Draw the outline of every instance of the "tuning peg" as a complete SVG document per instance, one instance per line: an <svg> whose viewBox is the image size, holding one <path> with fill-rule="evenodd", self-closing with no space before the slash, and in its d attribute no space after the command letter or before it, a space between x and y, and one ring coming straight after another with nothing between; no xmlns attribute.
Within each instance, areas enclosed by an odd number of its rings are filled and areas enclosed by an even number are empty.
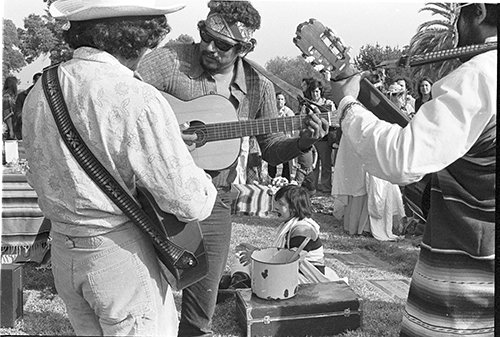
<svg viewBox="0 0 500 337"><path fill-rule="evenodd" d="M305 25L308 25L308 22L302 22L304 23L300 23L297 27L296 32L299 33L300 33L300 32Z"/></svg>
<svg viewBox="0 0 500 337"><path fill-rule="evenodd" d="M315 57L310 55L309 56L303 55L304 58L306 62L311 63L311 64L315 62Z"/></svg>

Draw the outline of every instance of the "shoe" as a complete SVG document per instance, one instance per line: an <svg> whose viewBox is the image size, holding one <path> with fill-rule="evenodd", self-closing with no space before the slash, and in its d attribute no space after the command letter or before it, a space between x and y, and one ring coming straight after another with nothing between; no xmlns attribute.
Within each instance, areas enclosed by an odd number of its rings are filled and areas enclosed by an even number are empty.
<svg viewBox="0 0 500 337"><path fill-rule="evenodd" d="M228 289L236 289L251 288L251 280L250 276L246 273L242 272L235 272L231 278L231 281L229 286Z"/></svg>

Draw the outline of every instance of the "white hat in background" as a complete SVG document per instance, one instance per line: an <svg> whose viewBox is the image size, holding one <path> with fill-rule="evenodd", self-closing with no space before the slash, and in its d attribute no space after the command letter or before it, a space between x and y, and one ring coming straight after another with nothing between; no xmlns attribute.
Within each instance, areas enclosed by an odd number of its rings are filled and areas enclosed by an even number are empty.
<svg viewBox="0 0 500 337"><path fill-rule="evenodd" d="M183 4L166 4L167 0L77 0L57 0L50 5L49 10L50 14L56 19L72 21L80 21L104 18L132 16L144 16L163 15L175 12L185 7Z"/></svg>
<svg viewBox="0 0 500 337"><path fill-rule="evenodd" d="M404 88L400 85L395 83L392 83L388 88L386 92L386 94L392 95L402 93L404 92Z"/></svg>

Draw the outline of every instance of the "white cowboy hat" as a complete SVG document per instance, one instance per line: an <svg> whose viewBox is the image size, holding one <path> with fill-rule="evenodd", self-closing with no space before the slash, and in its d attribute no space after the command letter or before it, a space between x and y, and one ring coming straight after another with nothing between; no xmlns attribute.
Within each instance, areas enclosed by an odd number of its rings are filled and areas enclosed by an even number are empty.
<svg viewBox="0 0 500 337"><path fill-rule="evenodd" d="M185 5L181 4L168 5L163 3L166 1L150 0L57 0L50 5L49 10L50 14L56 19L61 19L71 21L80 21L104 18L130 16L140 16L163 15L175 12L185 7ZM161 5L159 2L163 2Z"/></svg>

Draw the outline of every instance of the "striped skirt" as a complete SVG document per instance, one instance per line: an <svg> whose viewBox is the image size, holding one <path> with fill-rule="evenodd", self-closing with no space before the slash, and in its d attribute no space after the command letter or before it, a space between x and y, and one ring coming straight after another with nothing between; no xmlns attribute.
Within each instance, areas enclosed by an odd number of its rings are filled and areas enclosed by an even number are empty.
<svg viewBox="0 0 500 337"><path fill-rule="evenodd" d="M494 261L488 260L478 260L462 254L446 254L432 252L423 246L413 274L401 329L401 336L421 337L468 336L481 337L494 335Z"/></svg>

